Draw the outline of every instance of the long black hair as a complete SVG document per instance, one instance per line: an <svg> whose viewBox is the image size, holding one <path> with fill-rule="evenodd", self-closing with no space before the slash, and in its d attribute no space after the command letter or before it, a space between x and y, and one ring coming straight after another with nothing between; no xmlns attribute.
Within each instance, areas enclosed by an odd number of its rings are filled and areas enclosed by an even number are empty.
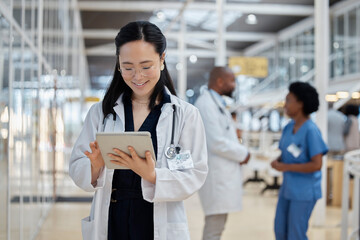
<svg viewBox="0 0 360 240"><path fill-rule="evenodd" d="M116 51L116 59L117 57L113 78L110 85L107 90L102 103L103 115L104 113L104 120L108 114L113 114L114 118L116 116L113 108L117 100L122 93L126 94L127 96L131 96L132 92L131 88L126 84L121 74L118 70L119 66L119 55L121 46L129 42L140 40L142 40L152 44L159 55L161 57L166 48L166 39L159 28L155 25L147 21L137 21L135 22L131 22L121 28L115 39ZM162 96L165 85L173 95L176 95L172 80L167 69L166 64L164 59L164 70L161 71L160 78L156 85L150 98L149 108L153 110L158 96L162 97Z"/></svg>

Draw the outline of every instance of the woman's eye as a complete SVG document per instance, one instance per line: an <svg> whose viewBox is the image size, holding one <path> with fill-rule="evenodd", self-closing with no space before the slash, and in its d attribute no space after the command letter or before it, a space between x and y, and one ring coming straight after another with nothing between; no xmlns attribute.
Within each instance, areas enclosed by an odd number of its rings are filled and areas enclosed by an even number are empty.
<svg viewBox="0 0 360 240"><path fill-rule="evenodd" d="M152 67L143 67L143 69L150 69Z"/></svg>
<svg viewBox="0 0 360 240"><path fill-rule="evenodd" d="M133 69L131 68L125 68L126 71L131 71Z"/></svg>

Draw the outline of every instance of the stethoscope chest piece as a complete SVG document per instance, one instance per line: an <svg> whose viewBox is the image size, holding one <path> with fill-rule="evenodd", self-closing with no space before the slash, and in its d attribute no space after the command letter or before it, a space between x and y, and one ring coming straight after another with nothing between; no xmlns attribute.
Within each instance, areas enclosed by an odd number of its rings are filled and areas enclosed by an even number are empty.
<svg viewBox="0 0 360 240"><path fill-rule="evenodd" d="M171 159L175 158L177 153L176 149L174 144L171 144L170 147L167 148L165 154L166 158Z"/></svg>

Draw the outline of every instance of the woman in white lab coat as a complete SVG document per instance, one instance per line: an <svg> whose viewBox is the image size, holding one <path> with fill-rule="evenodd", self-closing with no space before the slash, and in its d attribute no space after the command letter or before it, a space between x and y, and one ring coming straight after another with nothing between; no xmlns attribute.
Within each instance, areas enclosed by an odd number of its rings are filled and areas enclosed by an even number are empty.
<svg viewBox="0 0 360 240"><path fill-rule="evenodd" d="M77 185L86 191L95 192L89 216L82 220L82 227L83 239L103 240L108 239L159 239L163 240L190 239L187 224L187 220L182 201L190 196L200 188L204 182L207 174L207 153L204 127L198 109L176 97L174 88L166 67L165 60L166 39L158 27L146 21L130 22L122 28L115 39L117 60L113 79L102 102L92 106L85 120L84 126L72 152L70 163L70 176ZM113 132L136 131L150 131L156 156L156 164L152 158L150 152L146 153L146 159L139 158L134 149L130 148L131 156L117 149L110 155L114 163L127 167L131 170L115 170L106 168L101 153L95 140L96 132ZM183 163L174 163L172 157L166 154L170 146L176 147L177 157L186 154L190 157Z"/></svg>

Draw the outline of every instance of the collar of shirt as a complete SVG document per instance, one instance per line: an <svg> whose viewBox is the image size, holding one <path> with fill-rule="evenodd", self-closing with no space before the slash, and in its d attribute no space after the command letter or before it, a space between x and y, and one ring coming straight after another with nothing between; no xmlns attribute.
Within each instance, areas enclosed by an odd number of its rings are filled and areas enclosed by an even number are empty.
<svg viewBox="0 0 360 240"><path fill-rule="evenodd" d="M209 89L210 93L211 94L221 102L224 107L226 107L226 103L223 97L218 93L212 89Z"/></svg>

